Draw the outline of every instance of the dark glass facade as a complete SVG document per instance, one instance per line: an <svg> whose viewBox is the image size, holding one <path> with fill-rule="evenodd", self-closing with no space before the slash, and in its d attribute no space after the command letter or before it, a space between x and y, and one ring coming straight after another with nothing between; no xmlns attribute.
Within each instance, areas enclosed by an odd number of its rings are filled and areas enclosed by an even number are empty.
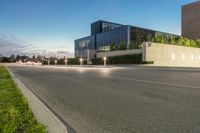
<svg viewBox="0 0 200 133"><path fill-rule="evenodd" d="M136 27L130 27L130 41L142 42L146 41L150 41L150 40L154 35L155 37L155 31L144 29Z"/></svg>
<svg viewBox="0 0 200 133"><path fill-rule="evenodd" d="M91 24L91 35L93 35L104 32L110 31L114 29L119 28L123 26L125 25L123 25L114 23L98 20L100 21L97 21Z"/></svg>
<svg viewBox="0 0 200 133"><path fill-rule="evenodd" d="M97 34L96 35L96 49L102 51L109 51L110 49L110 45L113 43L115 43L118 48L121 43L125 43L127 46L128 38L128 27L124 26L124 27L117 28L114 30L112 30L110 31Z"/></svg>
<svg viewBox="0 0 200 133"><path fill-rule="evenodd" d="M156 35L163 35L169 37L178 37L178 35L171 34L143 28L138 27L134 26L124 25L114 23L100 20L101 21L97 21L91 24L91 36L75 40L75 57L80 57L85 58L87 55L87 49L89 49L99 51L108 51L110 50L110 46L114 43L118 48L119 46L119 45L123 43L124 44L128 47L129 43L133 41L139 42L150 41L152 37L154 37Z"/></svg>
<svg viewBox="0 0 200 133"><path fill-rule="evenodd" d="M89 37L85 37L80 39L75 40L75 57L81 57L86 58L87 56L87 50L90 49L96 49L95 46L95 36L87 36Z"/></svg>

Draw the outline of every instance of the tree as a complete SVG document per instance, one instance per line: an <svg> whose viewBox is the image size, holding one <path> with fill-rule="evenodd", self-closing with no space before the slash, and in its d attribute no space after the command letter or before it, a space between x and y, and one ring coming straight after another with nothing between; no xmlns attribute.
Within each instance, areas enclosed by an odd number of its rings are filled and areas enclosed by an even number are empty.
<svg viewBox="0 0 200 133"><path fill-rule="evenodd" d="M183 37L178 37L177 41L177 45L183 46L184 42L183 44L184 40Z"/></svg>
<svg viewBox="0 0 200 133"><path fill-rule="evenodd" d="M116 50L116 46L115 42L113 42L110 47L111 52L112 51Z"/></svg>
<svg viewBox="0 0 200 133"><path fill-rule="evenodd" d="M186 38L183 38L183 45L186 46L190 47L191 46L190 43L190 39Z"/></svg>
<svg viewBox="0 0 200 133"><path fill-rule="evenodd" d="M35 61L36 59L35 55L32 56L32 61Z"/></svg>
<svg viewBox="0 0 200 133"><path fill-rule="evenodd" d="M160 36L161 38L161 42L162 44L166 44L167 42L167 40L166 36L162 36L164 35Z"/></svg>
<svg viewBox="0 0 200 133"><path fill-rule="evenodd" d="M157 35L153 37L151 41L157 43L162 43L162 37L159 35Z"/></svg>
<svg viewBox="0 0 200 133"><path fill-rule="evenodd" d="M3 60L3 56L4 55L0 54L0 64Z"/></svg>
<svg viewBox="0 0 200 133"><path fill-rule="evenodd" d="M18 54L16 57L16 61L19 61L20 60L20 56Z"/></svg>
<svg viewBox="0 0 200 133"><path fill-rule="evenodd" d="M22 61L26 61L25 62L29 60L29 57L25 55L24 55L20 57Z"/></svg>
<svg viewBox="0 0 200 133"><path fill-rule="evenodd" d="M193 40L190 41L190 46L193 47L197 47L197 42Z"/></svg>
<svg viewBox="0 0 200 133"><path fill-rule="evenodd" d="M129 45L129 49L137 49L141 47L141 43L140 43L136 41L131 41Z"/></svg>
<svg viewBox="0 0 200 133"><path fill-rule="evenodd" d="M42 56L40 55L37 56L37 61L42 61Z"/></svg>
<svg viewBox="0 0 200 133"><path fill-rule="evenodd" d="M10 62L14 62L15 60L15 55L13 53L9 58L9 59Z"/></svg>
<svg viewBox="0 0 200 133"><path fill-rule="evenodd" d="M127 48L125 42L121 42L119 46L119 50L126 50Z"/></svg>
<svg viewBox="0 0 200 133"><path fill-rule="evenodd" d="M174 37L170 37L169 42L169 44L171 44L175 45L176 43L176 41Z"/></svg>
<svg viewBox="0 0 200 133"><path fill-rule="evenodd" d="M196 41L196 45L199 49L200 47L200 39L197 39Z"/></svg>

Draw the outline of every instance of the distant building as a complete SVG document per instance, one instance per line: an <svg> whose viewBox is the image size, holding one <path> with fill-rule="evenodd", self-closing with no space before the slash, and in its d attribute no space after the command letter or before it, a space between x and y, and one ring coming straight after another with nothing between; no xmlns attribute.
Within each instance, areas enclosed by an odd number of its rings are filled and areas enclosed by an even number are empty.
<svg viewBox="0 0 200 133"><path fill-rule="evenodd" d="M192 39L197 39L199 38L200 40L200 1L198 1L185 5L182 6L182 36L185 37Z"/></svg>
<svg viewBox="0 0 200 133"><path fill-rule="evenodd" d="M172 37L177 37L178 35L152 30L138 27L134 26L118 24L110 22L100 20L91 24L91 35L87 37L85 37L75 40L75 57L79 57L84 58L90 60L90 59L95 57L96 52L103 51L110 51L110 47L113 43L118 47L122 44L124 44L128 49L128 47L130 43L135 41L139 42L150 41L153 36L158 35L163 35L169 38Z"/></svg>

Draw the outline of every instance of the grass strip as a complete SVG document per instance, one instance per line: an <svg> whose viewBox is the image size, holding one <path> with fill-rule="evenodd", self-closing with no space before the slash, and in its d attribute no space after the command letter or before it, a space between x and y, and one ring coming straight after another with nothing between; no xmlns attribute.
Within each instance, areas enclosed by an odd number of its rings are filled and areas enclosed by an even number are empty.
<svg viewBox="0 0 200 133"><path fill-rule="evenodd" d="M45 133L46 131L45 126L38 122L35 118L33 114L28 105L27 99L24 97L13 80L11 78L5 66L0 65L0 113L0 133Z"/></svg>

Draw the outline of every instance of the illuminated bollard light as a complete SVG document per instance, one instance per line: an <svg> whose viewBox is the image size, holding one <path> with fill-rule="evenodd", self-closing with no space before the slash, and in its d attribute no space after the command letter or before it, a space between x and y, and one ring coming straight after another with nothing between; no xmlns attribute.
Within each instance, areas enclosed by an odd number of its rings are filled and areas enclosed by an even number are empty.
<svg viewBox="0 0 200 133"><path fill-rule="evenodd" d="M83 63L83 59L81 57L80 59L80 65L81 67Z"/></svg>
<svg viewBox="0 0 200 133"><path fill-rule="evenodd" d="M55 65L57 65L57 60L55 60Z"/></svg>
<svg viewBox="0 0 200 133"><path fill-rule="evenodd" d="M108 65L106 63L107 57L103 57L104 62L104 66Z"/></svg>
<svg viewBox="0 0 200 133"><path fill-rule="evenodd" d="M67 64L68 60L66 58L65 60L65 64L67 67Z"/></svg>

